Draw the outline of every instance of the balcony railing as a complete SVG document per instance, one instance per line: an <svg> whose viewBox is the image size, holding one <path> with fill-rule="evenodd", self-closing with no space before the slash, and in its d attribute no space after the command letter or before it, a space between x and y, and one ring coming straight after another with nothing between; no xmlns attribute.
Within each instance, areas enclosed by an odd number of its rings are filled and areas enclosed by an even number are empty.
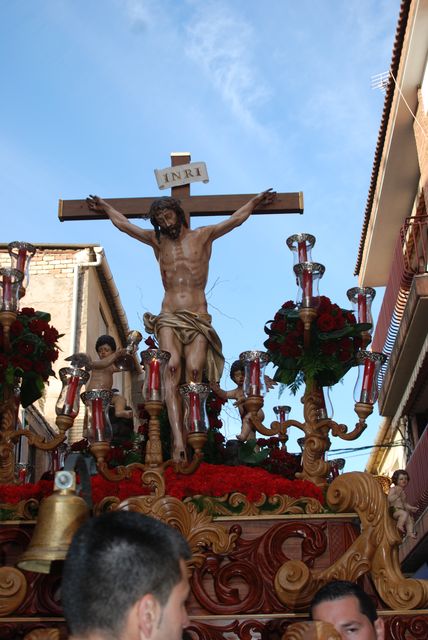
<svg viewBox="0 0 428 640"><path fill-rule="evenodd" d="M378 319L372 346L373 351L380 351L389 357L395 343L408 298L410 289L414 276L428 272L428 215L420 215L415 217L407 218L400 230L395 249L388 282ZM380 373L380 381L382 381L388 366L388 359Z"/></svg>
<svg viewBox="0 0 428 640"><path fill-rule="evenodd" d="M416 518L421 515L428 505L428 467L427 463L428 457L428 425L427 425L412 454L406 467L406 470L410 477L410 482L406 490L406 496L408 503L418 507Z"/></svg>

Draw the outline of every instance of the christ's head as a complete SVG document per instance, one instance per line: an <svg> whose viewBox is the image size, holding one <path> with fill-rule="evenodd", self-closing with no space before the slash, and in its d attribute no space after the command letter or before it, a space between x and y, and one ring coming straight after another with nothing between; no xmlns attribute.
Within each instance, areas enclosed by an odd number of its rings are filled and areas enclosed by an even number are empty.
<svg viewBox="0 0 428 640"><path fill-rule="evenodd" d="M163 235L175 241L180 235L182 226L188 227L185 215L180 203L177 199L170 197L163 197L153 201L149 211L150 220L154 228L158 242L162 234Z"/></svg>

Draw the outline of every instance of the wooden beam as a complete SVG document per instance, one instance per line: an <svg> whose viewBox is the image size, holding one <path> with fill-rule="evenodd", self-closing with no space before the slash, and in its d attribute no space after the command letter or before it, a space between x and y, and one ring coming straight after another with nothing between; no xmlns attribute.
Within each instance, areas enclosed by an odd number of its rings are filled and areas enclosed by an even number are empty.
<svg viewBox="0 0 428 640"><path fill-rule="evenodd" d="M192 217L230 215L242 206L256 194L229 195L191 196L181 198L181 207ZM293 193L278 193L273 203L259 210L255 210L252 215L257 214L303 214L303 192L297 192ZM88 208L85 200L59 200L58 218L62 221L108 219L106 215L96 213ZM105 199L109 204L129 218L142 218L147 217L150 206L156 197L144 197L142 198L125 198Z"/></svg>

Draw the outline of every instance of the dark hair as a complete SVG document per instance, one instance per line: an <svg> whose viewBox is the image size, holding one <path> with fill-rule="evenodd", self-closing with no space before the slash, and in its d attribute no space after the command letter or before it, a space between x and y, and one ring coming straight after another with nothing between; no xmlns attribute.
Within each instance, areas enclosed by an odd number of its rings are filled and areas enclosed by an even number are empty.
<svg viewBox="0 0 428 640"><path fill-rule="evenodd" d="M110 346L112 350L112 351L116 351L117 347L116 348L116 343L113 337L108 335L101 335L97 340L95 346L96 351L98 352L98 350L101 346L106 345Z"/></svg>
<svg viewBox="0 0 428 640"><path fill-rule="evenodd" d="M360 612L367 617L372 624L377 620L378 616L375 605L370 597L358 584L348 581L344 581L337 580L328 583L319 589L312 601L310 607L310 618L312 619L314 607L325 601L334 601L349 596L354 596L358 600Z"/></svg>
<svg viewBox="0 0 428 640"><path fill-rule="evenodd" d="M236 372L240 371L244 372L245 368L244 364L241 360L237 360L232 363L230 370L230 377L233 381L234 380L234 376Z"/></svg>
<svg viewBox="0 0 428 640"><path fill-rule="evenodd" d="M405 475L410 483L410 477L407 471L399 469L395 471L392 476L391 481L396 486L400 475Z"/></svg>
<svg viewBox="0 0 428 640"><path fill-rule="evenodd" d="M124 627L129 609L141 598L150 592L164 607L174 586L182 579L180 560L190 560L191 554L187 543L177 530L156 519L135 512L117 511L90 518L79 530L73 539L65 561L61 589L64 613L71 635L84 636L94 630L106 633L106 637L119 637Z"/></svg>
<svg viewBox="0 0 428 640"><path fill-rule="evenodd" d="M160 241L160 229L155 216L160 212L169 209L173 210L176 214L179 221L186 227L188 226L185 214L178 199L169 196L165 196L160 198L155 199L152 203L149 210L149 216L151 224L153 225L157 240Z"/></svg>

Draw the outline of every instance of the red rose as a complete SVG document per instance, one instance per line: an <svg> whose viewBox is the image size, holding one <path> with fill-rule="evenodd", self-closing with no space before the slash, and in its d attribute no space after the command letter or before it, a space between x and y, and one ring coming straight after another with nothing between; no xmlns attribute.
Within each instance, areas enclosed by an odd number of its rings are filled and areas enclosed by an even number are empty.
<svg viewBox="0 0 428 640"><path fill-rule="evenodd" d="M12 365L16 368L20 368L25 372L29 371L32 369L32 365L31 361L24 357L19 355L15 356L14 355L11 359Z"/></svg>
<svg viewBox="0 0 428 640"><path fill-rule="evenodd" d="M329 298L325 296L320 296L319 313L320 315L326 313L330 313L332 306L331 302Z"/></svg>
<svg viewBox="0 0 428 640"><path fill-rule="evenodd" d="M330 341L322 343L320 348L322 353L326 354L327 355L331 355L335 354L337 350L337 346L334 342Z"/></svg>
<svg viewBox="0 0 428 640"><path fill-rule="evenodd" d="M291 300L284 303L281 308L284 309L291 309L295 308L295 303Z"/></svg>
<svg viewBox="0 0 428 640"><path fill-rule="evenodd" d="M271 326L271 330L276 332L281 333L285 332L286 328L286 323L284 319L280 319L282 320L277 320L273 322Z"/></svg>
<svg viewBox="0 0 428 640"><path fill-rule="evenodd" d="M321 332L325 332L332 331L335 327L335 322L334 318L330 315L323 313L317 320L317 325Z"/></svg>
<svg viewBox="0 0 428 640"><path fill-rule="evenodd" d="M350 324L354 324L356 323L356 319L354 313L352 312L347 312L346 317L347 322Z"/></svg>
<svg viewBox="0 0 428 640"><path fill-rule="evenodd" d="M34 308L30 308L24 307L25 308L21 309L20 314L31 317L35 315L35 310Z"/></svg>
<svg viewBox="0 0 428 640"><path fill-rule="evenodd" d="M50 349L52 350L47 351L45 355L45 357L51 362L55 362L58 358L58 354L59 356L58 350L54 349Z"/></svg>
<svg viewBox="0 0 428 640"><path fill-rule="evenodd" d="M6 368L8 365L8 359L5 355L0 353L0 368Z"/></svg>
<svg viewBox="0 0 428 640"><path fill-rule="evenodd" d="M34 353L35 348L33 343L23 342L19 342L18 347L19 353L22 355L30 355Z"/></svg>
<svg viewBox="0 0 428 640"><path fill-rule="evenodd" d="M15 336L20 335L23 331L24 328L22 323L18 320L15 320L11 325L10 330L11 334Z"/></svg>
<svg viewBox="0 0 428 640"><path fill-rule="evenodd" d="M33 363L33 368L35 372L43 376L47 374L50 369L48 364L44 362L38 361Z"/></svg>
<svg viewBox="0 0 428 640"><path fill-rule="evenodd" d="M344 319L343 315L337 315L334 320L335 325L335 329L340 329L344 327L345 325L345 317Z"/></svg>
<svg viewBox="0 0 428 640"><path fill-rule="evenodd" d="M59 336L59 332L53 327L47 327L49 328L44 331L44 338L47 344L52 345L54 345L57 340Z"/></svg>
<svg viewBox="0 0 428 640"><path fill-rule="evenodd" d="M349 351L339 351L339 360L342 362L346 362L350 360L352 356L352 353Z"/></svg>

